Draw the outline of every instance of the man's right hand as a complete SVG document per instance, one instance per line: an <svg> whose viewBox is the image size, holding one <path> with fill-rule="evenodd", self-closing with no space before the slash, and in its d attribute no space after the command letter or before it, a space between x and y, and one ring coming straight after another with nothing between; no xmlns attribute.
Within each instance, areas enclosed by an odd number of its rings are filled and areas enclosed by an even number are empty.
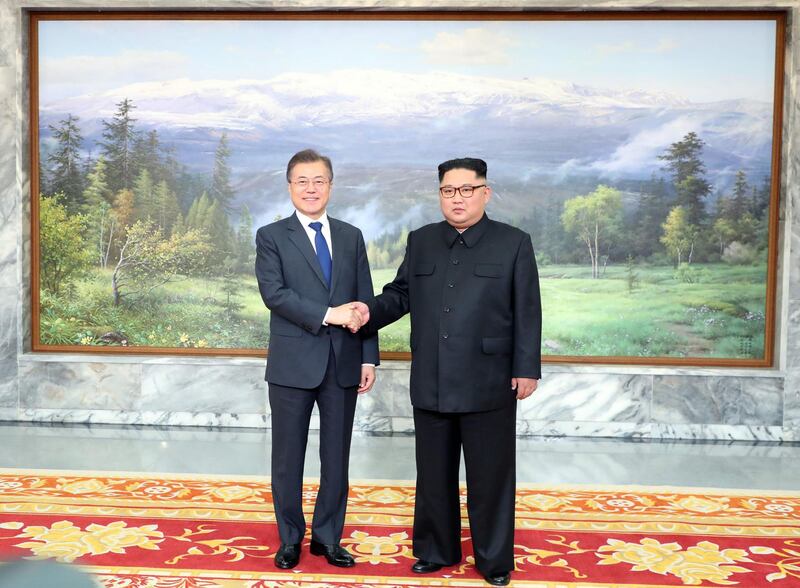
<svg viewBox="0 0 800 588"><path fill-rule="evenodd" d="M362 318L362 314L357 310L353 303L347 303L336 307L332 307L327 317L327 323L333 325L340 325L345 327L354 333L358 331L365 322Z"/></svg>

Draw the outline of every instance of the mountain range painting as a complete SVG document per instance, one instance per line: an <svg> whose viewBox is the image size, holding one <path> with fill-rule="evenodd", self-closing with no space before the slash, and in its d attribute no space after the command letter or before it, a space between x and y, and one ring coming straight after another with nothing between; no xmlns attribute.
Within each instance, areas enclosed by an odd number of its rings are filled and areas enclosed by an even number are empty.
<svg viewBox="0 0 800 588"><path fill-rule="evenodd" d="M441 219L436 168L443 160L469 155L487 160L493 195L486 214L530 232L539 268L543 309L543 354L553 360L747 364L768 358L770 247L777 192L773 189L775 108L777 17L746 12L736 18L698 17L537 20L534 15L466 20L345 17L315 19L313 13L286 18L153 18L75 13L68 18L34 15L37 34L38 198L33 210L38 223L38 314L34 321L35 348L96 351L100 348L165 353L259 354L269 346L268 312L259 296L253 270L256 228L293 213L285 178L286 161L297 151L311 147L332 158L335 174L329 214L358 226L365 236L376 292L391 280L404 255L407 232ZM382 352L409 352L409 317L381 331Z"/></svg>

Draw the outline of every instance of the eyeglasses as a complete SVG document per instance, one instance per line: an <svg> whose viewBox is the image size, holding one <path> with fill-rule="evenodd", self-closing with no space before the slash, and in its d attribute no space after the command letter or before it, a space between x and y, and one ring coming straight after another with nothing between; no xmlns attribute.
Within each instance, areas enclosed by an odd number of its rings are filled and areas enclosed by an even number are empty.
<svg viewBox="0 0 800 588"><path fill-rule="evenodd" d="M463 198L471 198L475 189L486 187L486 184L473 186L471 185L466 185L459 187L448 186L440 187L440 193L442 197L447 199L455 197L456 192L460 193Z"/></svg>
<svg viewBox="0 0 800 588"><path fill-rule="evenodd" d="M301 190L305 190L311 185L318 189L322 189L330 183L330 180L319 177L312 180L305 178L301 178L290 182Z"/></svg>

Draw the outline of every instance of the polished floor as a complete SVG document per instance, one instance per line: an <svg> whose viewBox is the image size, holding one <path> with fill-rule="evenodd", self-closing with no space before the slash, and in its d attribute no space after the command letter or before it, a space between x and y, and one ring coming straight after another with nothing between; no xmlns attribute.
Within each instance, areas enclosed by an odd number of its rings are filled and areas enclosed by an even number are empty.
<svg viewBox="0 0 800 588"><path fill-rule="evenodd" d="M517 476L520 483L613 485L620 484L690 486L721 488L800 490L800 445L732 442L727 443L651 442L603 439L524 438L517 443ZM250 475L269 475L270 434L269 430L135 427L129 426L39 425L3 422L0 426L0 468L8 468ZM414 480L414 438L410 436L375 436L356 434L353 440L350 469L351 479ZM306 476L318 476L318 435L311 434L306 460Z"/></svg>

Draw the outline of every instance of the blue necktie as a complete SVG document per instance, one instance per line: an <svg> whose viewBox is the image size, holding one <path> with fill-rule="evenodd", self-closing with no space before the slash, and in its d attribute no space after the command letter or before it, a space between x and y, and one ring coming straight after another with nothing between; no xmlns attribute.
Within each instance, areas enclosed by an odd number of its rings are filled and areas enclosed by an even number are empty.
<svg viewBox="0 0 800 588"><path fill-rule="evenodd" d="M315 241L316 254L324 277L327 283L329 290L331 286L332 260L328 246L325 238L321 231L323 224L320 222L313 222L308 225L316 232Z"/></svg>

